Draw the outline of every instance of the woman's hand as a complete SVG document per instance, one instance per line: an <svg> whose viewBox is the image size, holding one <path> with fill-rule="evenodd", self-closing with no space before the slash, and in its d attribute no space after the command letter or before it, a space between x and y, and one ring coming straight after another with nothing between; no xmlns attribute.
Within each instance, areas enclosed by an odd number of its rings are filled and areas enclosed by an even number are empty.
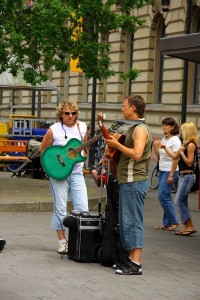
<svg viewBox="0 0 200 300"><path fill-rule="evenodd" d="M168 179L167 177L167 182L168 184L172 184L173 180L173 177L169 175Z"/></svg>
<svg viewBox="0 0 200 300"><path fill-rule="evenodd" d="M162 144L161 143L160 148L165 149L166 149L166 145Z"/></svg>
<svg viewBox="0 0 200 300"><path fill-rule="evenodd" d="M160 147L161 143L161 141L160 140L156 140L153 142L153 146L157 147L158 149Z"/></svg>
<svg viewBox="0 0 200 300"><path fill-rule="evenodd" d="M185 148L186 147L182 145L179 150L180 152L184 152Z"/></svg>

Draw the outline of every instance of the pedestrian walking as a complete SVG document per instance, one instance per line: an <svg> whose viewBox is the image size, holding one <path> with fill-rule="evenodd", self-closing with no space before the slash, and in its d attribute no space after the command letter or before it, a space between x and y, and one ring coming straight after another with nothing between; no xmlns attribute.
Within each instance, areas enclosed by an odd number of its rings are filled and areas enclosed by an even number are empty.
<svg viewBox="0 0 200 300"><path fill-rule="evenodd" d="M197 128L194 123L190 122L186 122L181 125L181 132L183 144L177 152L173 153L166 145L162 144L161 148L165 150L168 155L174 159L179 158L179 168L180 174L178 184L178 188L177 193L175 198L175 202L180 212L181 218L181 222L183 225L183 230L175 232L175 235L188 236L197 232L192 221L191 213L189 209L188 201L188 197L190 190L195 183L196 175L194 174L195 162L195 158L197 154L198 134Z"/></svg>
<svg viewBox="0 0 200 300"><path fill-rule="evenodd" d="M179 131L179 127L176 121L172 118L166 118L162 120L164 136L161 141L156 139L153 143L153 148L156 155L159 161L159 180L158 197L160 204L163 208L163 212L162 223L155 228L158 230L164 230L173 231L178 227L179 223L178 218L174 205L174 201L172 195L172 189L173 185L178 179L179 172L178 163L178 159L174 160L171 158L161 146L161 144L169 148L172 152L176 152L180 148L181 144L180 138L178 137Z"/></svg>

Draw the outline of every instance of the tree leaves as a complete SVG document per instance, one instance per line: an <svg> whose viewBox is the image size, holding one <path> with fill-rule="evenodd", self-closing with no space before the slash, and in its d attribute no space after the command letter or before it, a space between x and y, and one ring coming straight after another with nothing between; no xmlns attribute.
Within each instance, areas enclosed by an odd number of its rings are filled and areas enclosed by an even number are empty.
<svg viewBox="0 0 200 300"><path fill-rule="evenodd" d="M141 7L150 2L147 0L110 0L105 1L99 0L37 0L33 6L27 6L24 0L13 1L11 0L0 0L0 74L8 69L15 77L21 70L25 80L33 85L41 82L47 79L46 73L52 68L62 72L69 70L70 65L66 58L71 57L78 60L78 65L84 72L85 78L90 78L95 77L99 80L109 78L115 74L111 67L111 62L109 54L110 47L109 43L100 38L111 31L121 29L126 31L135 32L137 29L145 24L145 20L141 19L132 15L132 9Z"/></svg>

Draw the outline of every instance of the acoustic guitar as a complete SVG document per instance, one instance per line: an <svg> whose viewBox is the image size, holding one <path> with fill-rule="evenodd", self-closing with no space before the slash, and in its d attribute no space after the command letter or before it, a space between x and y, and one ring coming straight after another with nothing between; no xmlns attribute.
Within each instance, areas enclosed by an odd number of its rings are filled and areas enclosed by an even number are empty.
<svg viewBox="0 0 200 300"><path fill-rule="evenodd" d="M117 165L119 161L120 154L121 152L117 149L106 147L105 153L105 157L109 159L110 159L110 168L112 173L115 174L116 174L117 170ZM104 120L102 113L99 113L98 116L97 121L98 119L98 124L103 134L106 139L111 139L111 137L108 130L105 127L103 123L103 118ZM144 120L117 120L115 121L117 124L121 124L122 127L125 124L133 126L144 124ZM115 132L113 136L117 139L119 143L123 144L125 139L125 135L117 133L116 134Z"/></svg>
<svg viewBox="0 0 200 300"><path fill-rule="evenodd" d="M117 149L109 147L106 147L105 152L105 157L108 159L110 159L110 166L112 174L116 174L117 169L117 165L119 161L120 154L121 152ZM107 139L111 139L111 137L108 130L105 127L103 123L103 117L102 113L99 113L97 118L98 124L102 132L104 137ZM125 135L117 133L113 133L115 134L113 136L117 139L119 143L123 144L125 139Z"/></svg>
<svg viewBox="0 0 200 300"><path fill-rule="evenodd" d="M48 176L54 179L58 180L62 180L68 177L71 173L75 164L77 163L84 162L88 157L82 156L81 151L86 148L89 147L98 140L100 140L104 135L100 133L87 141L87 142L83 143L79 140L75 138L70 139L68 143L64 146L56 145L52 145L48 147L42 152L41 157L41 163L44 170ZM111 127L108 131L110 132L115 130L123 125L114 122Z"/></svg>

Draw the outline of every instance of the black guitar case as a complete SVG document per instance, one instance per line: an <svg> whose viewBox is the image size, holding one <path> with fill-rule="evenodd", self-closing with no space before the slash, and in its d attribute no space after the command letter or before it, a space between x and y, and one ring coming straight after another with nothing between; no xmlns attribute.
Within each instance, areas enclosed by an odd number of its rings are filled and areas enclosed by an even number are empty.
<svg viewBox="0 0 200 300"><path fill-rule="evenodd" d="M114 175L110 175L108 180L107 189L107 202L105 208L105 216L102 220L101 227L101 232L102 240L101 247L99 251L99 258L101 265L106 266L112 266L118 263L124 263L128 256L127 252L123 248L121 244L120 233L119 235L118 215L119 193L119 188L117 180Z"/></svg>

